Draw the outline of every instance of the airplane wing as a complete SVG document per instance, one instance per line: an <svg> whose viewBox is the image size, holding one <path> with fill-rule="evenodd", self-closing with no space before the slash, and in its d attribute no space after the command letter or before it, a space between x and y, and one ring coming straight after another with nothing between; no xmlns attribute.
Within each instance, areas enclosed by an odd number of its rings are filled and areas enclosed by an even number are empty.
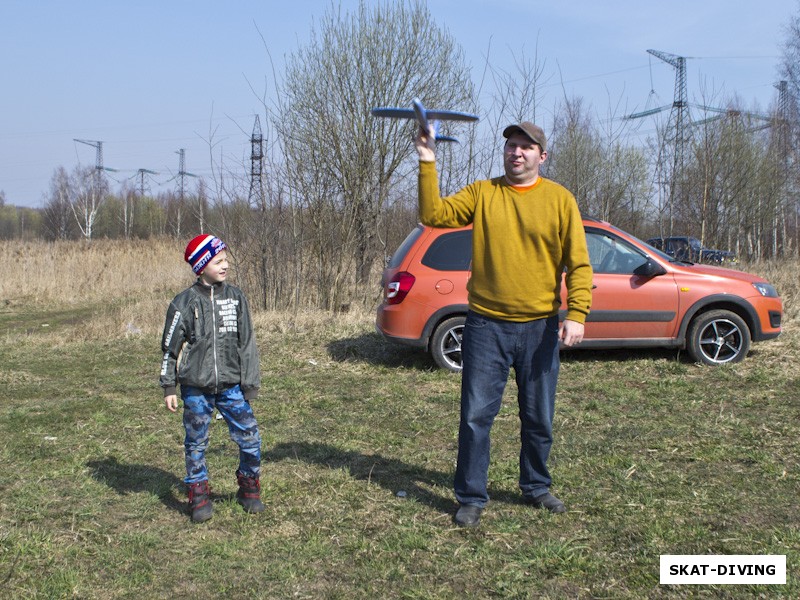
<svg viewBox="0 0 800 600"><path fill-rule="evenodd" d="M476 115L468 113L456 111L451 111L430 109L426 109L426 115L429 120L444 120L467 121L476 121L480 118Z"/></svg>
<svg viewBox="0 0 800 600"><path fill-rule="evenodd" d="M455 111L425 109L425 114L428 119L435 120L477 121L479 117L473 114L463 112ZM373 116L382 117L406 119L413 119L417 117L414 109L389 107L380 107L378 108L373 108L371 112Z"/></svg>
<svg viewBox="0 0 800 600"><path fill-rule="evenodd" d="M480 118L476 115L458 111L438 110L432 110L426 109L422 103L417 97L412 100L412 108L381 107L373 108L371 112L373 116L406 119L415 119L423 130L427 130L429 126L429 122L433 122L435 133L435 137L437 141L444 141L457 142L457 139L447 136L442 136L438 134L439 122L443 120L470 121L476 121Z"/></svg>

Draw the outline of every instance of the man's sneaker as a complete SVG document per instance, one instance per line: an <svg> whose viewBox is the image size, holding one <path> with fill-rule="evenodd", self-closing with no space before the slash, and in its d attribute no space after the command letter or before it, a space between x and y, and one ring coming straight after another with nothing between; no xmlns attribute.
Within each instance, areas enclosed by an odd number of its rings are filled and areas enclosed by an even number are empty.
<svg viewBox="0 0 800 600"><path fill-rule="evenodd" d="M524 500L526 504L532 505L537 508L544 508L555 514L566 513L566 508L563 502L549 492L536 497L531 497L525 496Z"/></svg>
<svg viewBox="0 0 800 600"><path fill-rule="evenodd" d="M481 514L483 509L481 507L474 505L461 505L454 517L455 522L458 526L465 527L476 527L479 523Z"/></svg>

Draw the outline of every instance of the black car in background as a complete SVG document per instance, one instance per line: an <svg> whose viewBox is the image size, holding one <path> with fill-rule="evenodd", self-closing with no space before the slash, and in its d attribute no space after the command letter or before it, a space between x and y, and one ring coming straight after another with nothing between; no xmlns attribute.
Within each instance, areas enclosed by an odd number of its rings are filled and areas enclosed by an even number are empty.
<svg viewBox="0 0 800 600"><path fill-rule="evenodd" d="M703 247L699 239L689 236L670 236L672 237L651 238L645 241L646 243L681 261L709 263L714 264L730 263L736 261L736 256L733 252L722 250L711 249Z"/></svg>

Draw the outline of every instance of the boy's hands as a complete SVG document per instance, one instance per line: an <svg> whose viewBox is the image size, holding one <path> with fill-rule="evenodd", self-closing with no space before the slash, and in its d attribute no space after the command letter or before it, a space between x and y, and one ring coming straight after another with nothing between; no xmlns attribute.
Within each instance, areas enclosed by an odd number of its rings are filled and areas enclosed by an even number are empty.
<svg viewBox="0 0 800 600"><path fill-rule="evenodd" d="M177 395L173 394L174 395L169 395L164 397L166 408L172 412L176 412L178 404Z"/></svg>

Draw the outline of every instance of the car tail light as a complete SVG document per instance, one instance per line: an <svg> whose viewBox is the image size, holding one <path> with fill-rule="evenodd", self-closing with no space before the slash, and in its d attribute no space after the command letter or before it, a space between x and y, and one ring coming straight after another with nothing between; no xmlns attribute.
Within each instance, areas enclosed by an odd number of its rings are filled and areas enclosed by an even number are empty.
<svg viewBox="0 0 800 600"><path fill-rule="evenodd" d="M386 286L386 300L388 304L398 304L402 302L412 287L415 281L415 277L407 272L403 271L394 275Z"/></svg>

